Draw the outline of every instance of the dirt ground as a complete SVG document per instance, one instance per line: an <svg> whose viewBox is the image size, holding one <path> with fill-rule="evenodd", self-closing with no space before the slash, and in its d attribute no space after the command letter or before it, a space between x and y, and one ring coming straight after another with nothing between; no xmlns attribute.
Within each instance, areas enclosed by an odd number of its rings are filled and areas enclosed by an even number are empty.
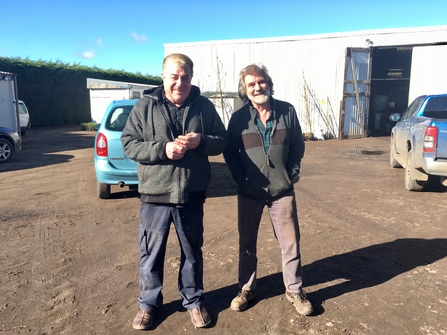
<svg viewBox="0 0 447 335"><path fill-rule="evenodd" d="M195 329L182 305L177 289L179 250L173 229L170 236L166 258L163 307L158 314L150 332L154 334L399 334L447 334L447 189L438 186L421 193L407 192L404 187L404 170L389 168L389 138L380 137L350 140L307 141L301 181L296 185L301 234L301 246L305 287L315 306L315 315L308 317L299 316L285 298L282 280L280 254L267 214L263 216L259 239L258 296L248 310L238 313L228 308L237 291L237 258L236 198L234 186L221 156L212 158L213 178L205 208L204 278L206 306L213 319L210 329ZM136 192L113 188L113 199L101 200L96 197L96 182L93 163L93 132L82 132L76 126L47 129L32 129L23 137L23 148L9 163L0 165L0 334L136 334L131 325L138 308L138 248L139 198Z"/></svg>

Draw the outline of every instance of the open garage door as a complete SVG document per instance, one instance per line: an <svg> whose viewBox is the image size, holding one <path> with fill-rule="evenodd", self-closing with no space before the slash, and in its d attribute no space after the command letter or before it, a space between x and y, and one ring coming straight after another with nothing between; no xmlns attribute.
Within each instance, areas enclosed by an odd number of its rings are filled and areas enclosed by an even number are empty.
<svg viewBox="0 0 447 335"><path fill-rule="evenodd" d="M371 75L371 57L369 48L347 48L346 57L345 74L343 98L340 115L340 121L339 138L345 138L364 137L368 124L369 106Z"/></svg>

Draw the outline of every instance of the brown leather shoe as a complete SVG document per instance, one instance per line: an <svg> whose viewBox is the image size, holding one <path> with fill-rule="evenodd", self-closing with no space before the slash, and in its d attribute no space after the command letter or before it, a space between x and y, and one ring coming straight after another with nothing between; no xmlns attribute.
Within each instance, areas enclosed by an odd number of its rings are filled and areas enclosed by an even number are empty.
<svg viewBox="0 0 447 335"><path fill-rule="evenodd" d="M146 330L150 328L153 322L154 317L155 313L153 311L143 310L140 309L137 314L133 322L133 328L139 330Z"/></svg>
<svg viewBox="0 0 447 335"><path fill-rule="evenodd" d="M211 323L211 319L208 313L205 308L206 307L199 307L192 310L189 310L192 322L195 327L200 328L206 327Z"/></svg>

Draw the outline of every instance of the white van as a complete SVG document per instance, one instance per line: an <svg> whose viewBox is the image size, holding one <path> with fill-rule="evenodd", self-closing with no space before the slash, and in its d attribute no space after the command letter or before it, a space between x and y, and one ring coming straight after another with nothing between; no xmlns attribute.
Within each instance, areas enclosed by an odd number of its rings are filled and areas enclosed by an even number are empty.
<svg viewBox="0 0 447 335"><path fill-rule="evenodd" d="M17 92L17 75L12 73L0 71L0 163L5 163L9 161L15 152L21 151L21 142L19 120Z"/></svg>
<svg viewBox="0 0 447 335"><path fill-rule="evenodd" d="M24 102L20 100L17 102L19 102L18 107L19 105L19 114L20 126L21 134L24 135L26 131L27 129L28 131L31 127L31 123L29 113L27 108Z"/></svg>

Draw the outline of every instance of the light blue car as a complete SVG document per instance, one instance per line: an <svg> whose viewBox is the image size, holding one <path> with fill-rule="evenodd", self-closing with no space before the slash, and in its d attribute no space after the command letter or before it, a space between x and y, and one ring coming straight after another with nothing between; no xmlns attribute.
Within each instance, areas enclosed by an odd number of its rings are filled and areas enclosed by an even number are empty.
<svg viewBox="0 0 447 335"><path fill-rule="evenodd" d="M101 123L97 129L98 130L95 139L94 162L97 181L97 194L99 198L106 199L110 197L111 193L111 185L119 185L120 188L127 186L131 189L138 189L137 163L127 158L124 154L120 138L130 112L137 100L115 100L110 103L106 110Z"/></svg>

